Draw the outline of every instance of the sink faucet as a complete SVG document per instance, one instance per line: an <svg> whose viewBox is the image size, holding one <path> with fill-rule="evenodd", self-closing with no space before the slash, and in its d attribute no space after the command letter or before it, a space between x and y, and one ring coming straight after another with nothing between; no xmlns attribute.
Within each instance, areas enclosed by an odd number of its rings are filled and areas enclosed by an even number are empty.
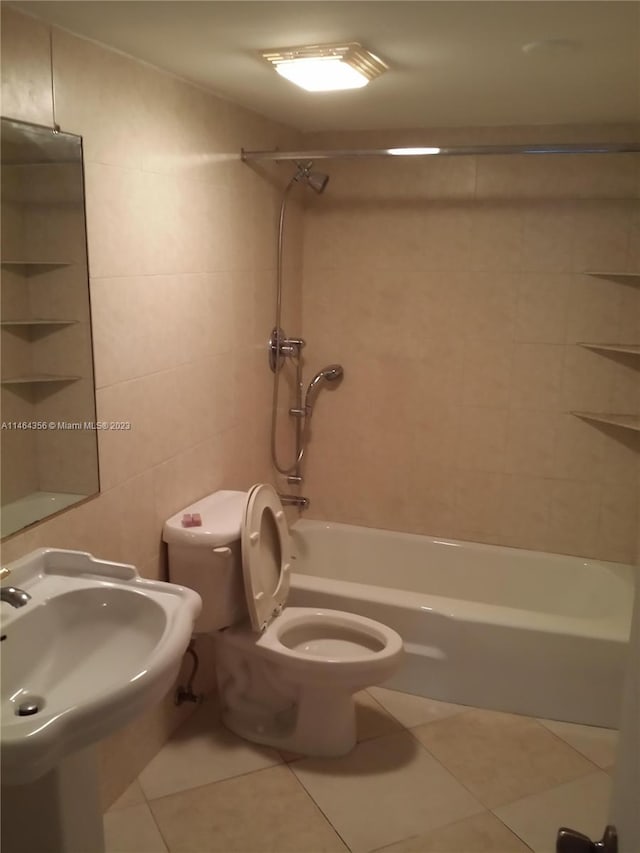
<svg viewBox="0 0 640 853"><path fill-rule="evenodd" d="M9 603L12 607L17 608L24 606L31 598L30 594L21 589L11 586L0 588L0 601Z"/></svg>

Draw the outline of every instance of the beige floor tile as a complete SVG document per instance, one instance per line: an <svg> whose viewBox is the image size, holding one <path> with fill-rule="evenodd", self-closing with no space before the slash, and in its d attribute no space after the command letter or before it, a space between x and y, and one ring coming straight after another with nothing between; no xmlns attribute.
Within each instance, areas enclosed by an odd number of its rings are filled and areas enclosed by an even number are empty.
<svg viewBox="0 0 640 853"><path fill-rule="evenodd" d="M328 822L288 769L282 765L159 799L150 803L153 814L172 853L261 853L266 850L275 853L346 853L346 848Z"/></svg>
<svg viewBox="0 0 640 853"><path fill-rule="evenodd" d="M496 815L537 853L555 853L555 844L557 832L560 826L570 827L595 839L601 839L607 820L611 781L605 772L597 772L536 795L524 798L495 810Z"/></svg>
<svg viewBox="0 0 640 853"><path fill-rule="evenodd" d="M368 691L362 691L355 695L356 712L357 738L358 742L367 740L396 731L401 731L403 726L392 716L385 709Z"/></svg>
<svg viewBox="0 0 640 853"><path fill-rule="evenodd" d="M436 761L426 752L408 732L383 736L361 743L347 756L331 759L304 759L289 766L352 851L368 851L482 811L480 804Z"/></svg>
<svg viewBox="0 0 640 853"><path fill-rule="evenodd" d="M148 806L143 804L108 812L104 817L105 853L166 853L167 848L160 833Z"/></svg>
<svg viewBox="0 0 640 853"><path fill-rule="evenodd" d="M614 730L565 722L541 719L538 721L550 731L565 741L599 767L603 769L611 768L615 764L618 739L618 732Z"/></svg>
<svg viewBox="0 0 640 853"><path fill-rule="evenodd" d="M413 733L441 763L485 805L492 808L544 790L589 773L594 766L570 747L554 736L536 721L525 717L483 710L473 710L412 729Z"/></svg>
<svg viewBox="0 0 640 853"><path fill-rule="evenodd" d="M144 793L137 779L135 780L110 807L109 811L122 808L126 808L146 803Z"/></svg>
<svg viewBox="0 0 640 853"><path fill-rule="evenodd" d="M369 688L368 692L390 713L403 725L410 728L438 719L468 710L466 706L443 702L411 694L379 687Z"/></svg>
<svg viewBox="0 0 640 853"><path fill-rule="evenodd" d="M381 849L378 853L530 853L530 848L514 835L505 825L488 811L406 840Z"/></svg>
<svg viewBox="0 0 640 853"><path fill-rule="evenodd" d="M253 744L238 737L222 726L214 703L205 703L174 735L140 774L139 781L147 799L153 799L184 790L244 774L280 763L281 759L275 750Z"/></svg>

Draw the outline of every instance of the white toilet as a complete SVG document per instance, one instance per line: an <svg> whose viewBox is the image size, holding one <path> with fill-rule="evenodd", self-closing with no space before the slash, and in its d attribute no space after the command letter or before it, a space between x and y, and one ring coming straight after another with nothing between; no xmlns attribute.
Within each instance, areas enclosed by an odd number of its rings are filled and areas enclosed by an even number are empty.
<svg viewBox="0 0 640 853"><path fill-rule="evenodd" d="M289 588L291 549L287 522L279 498L271 485L254 485L248 492L218 491L178 513L165 523L163 538L168 543L170 580L198 591L204 604L195 626L196 633L217 632L216 668L224 725L245 739L306 755L335 756L349 752L356 743L354 692L389 679L399 665L403 654L402 638L392 629L373 620L350 613L333 610L285 606ZM186 514L200 514L202 526L182 526Z"/></svg>

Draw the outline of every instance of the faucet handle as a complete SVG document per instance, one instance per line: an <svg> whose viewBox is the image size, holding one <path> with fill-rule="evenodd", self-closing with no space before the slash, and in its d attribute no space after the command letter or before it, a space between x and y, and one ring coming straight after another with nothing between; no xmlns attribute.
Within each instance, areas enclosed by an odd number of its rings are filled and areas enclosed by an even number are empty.
<svg viewBox="0 0 640 853"><path fill-rule="evenodd" d="M10 576L11 572L11 570L7 568L3 567L0 570L0 581L4 580Z"/></svg>

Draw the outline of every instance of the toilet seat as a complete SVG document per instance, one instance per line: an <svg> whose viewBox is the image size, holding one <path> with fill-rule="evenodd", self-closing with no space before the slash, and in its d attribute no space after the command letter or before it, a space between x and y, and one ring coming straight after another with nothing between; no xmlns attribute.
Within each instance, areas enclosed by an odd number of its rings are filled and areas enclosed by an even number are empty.
<svg viewBox="0 0 640 853"><path fill-rule="evenodd" d="M225 632L226 640L249 646L268 657L275 657L282 665L286 661L290 669L317 672L318 668L334 671L336 664L344 673L373 664L377 667L396 660L402 652L402 640L395 631L371 619L351 613L322 608L294 607L285 608L290 585L290 540L287 522L278 495L269 484L257 484L248 491L241 528L242 559L245 594L251 628L236 625Z"/></svg>
<svg viewBox="0 0 640 853"><path fill-rule="evenodd" d="M287 521L279 498L273 487L267 484L257 484L249 490L244 512L241 530L241 540L243 575L247 607L252 628L255 632L262 632L281 613L286 603L290 584L290 541Z"/></svg>
<svg viewBox="0 0 640 853"><path fill-rule="evenodd" d="M341 687L356 683L366 686L383 681L394 673L403 653L402 639L392 628L360 615L330 609L288 606L262 633L257 634L247 625L232 626L221 634L220 641L250 655L256 655L275 665L294 682ZM339 643L346 638L350 648L331 643L336 639L336 628L340 638ZM321 642L313 648L311 644L317 640Z"/></svg>

